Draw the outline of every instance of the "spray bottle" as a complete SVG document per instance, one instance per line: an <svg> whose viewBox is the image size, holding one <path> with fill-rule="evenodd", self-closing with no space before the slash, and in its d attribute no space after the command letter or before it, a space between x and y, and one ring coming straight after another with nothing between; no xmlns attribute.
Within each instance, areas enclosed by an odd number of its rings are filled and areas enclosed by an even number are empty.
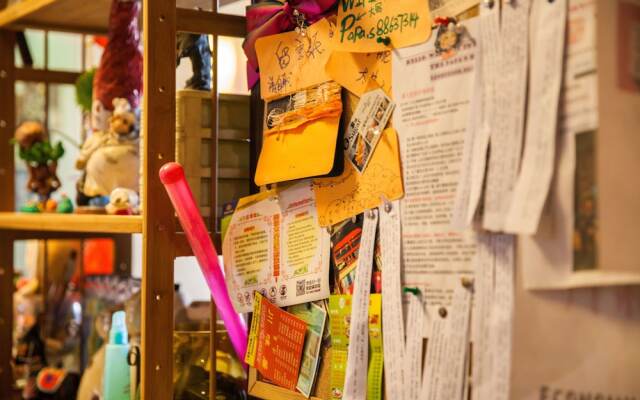
<svg viewBox="0 0 640 400"><path fill-rule="evenodd" d="M113 313L111 327L109 337L109 342L106 346L103 384L104 388L103 392L104 396L104 400L130 400L130 369L127 360L129 350L128 335L126 324L126 316L124 311L118 311Z"/></svg>

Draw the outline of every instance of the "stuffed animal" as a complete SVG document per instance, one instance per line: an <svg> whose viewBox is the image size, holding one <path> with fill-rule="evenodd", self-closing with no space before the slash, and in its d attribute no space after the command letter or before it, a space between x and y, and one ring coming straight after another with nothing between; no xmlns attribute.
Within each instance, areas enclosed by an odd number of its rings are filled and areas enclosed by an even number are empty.
<svg viewBox="0 0 640 400"><path fill-rule="evenodd" d="M132 215L137 213L139 201L139 197L136 192L130 189L122 188L116 188L111 192L109 204L107 204L106 209L107 214L116 215Z"/></svg>
<svg viewBox="0 0 640 400"><path fill-rule="evenodd" d="M142 56L138 26L138 17L140 9L140 0L113 0L110 12L108 34L108 40L93 80L93 99L91 105L92 109L91 118L93 131L107 131L109 124L109 118L114 110L113 99L118 98L125 98L133 109L136 109L139 105L142 88Z"/></svg>
<svg viewBox="0 0 640 400"><path fill-rule="evenodd" d="M78 187L84 195L90 197L110 195L113 190L119 187L137 191L139 183L139 143L137 135L137 124L135 115L126 99L118 98L113 99L114 113L109 119L109 131L95 131L85 142L76 161L76 168L85 171L84 181Z"/></svg>

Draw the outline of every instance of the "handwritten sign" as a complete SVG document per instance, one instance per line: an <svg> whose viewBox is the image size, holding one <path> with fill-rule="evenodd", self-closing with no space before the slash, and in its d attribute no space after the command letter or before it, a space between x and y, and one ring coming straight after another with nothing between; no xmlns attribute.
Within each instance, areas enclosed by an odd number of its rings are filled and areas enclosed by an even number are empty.
<svg viewBox="0 0 640 400"><path fill-rule="evenodd" d="M320 226L329 226L361 213L368 209L377 207L381 204L383 196L390 200L400 199L404 195L403 188L397 134L393 128L387 128L383 133L374 151L368 166L362 174L358 173L350 161L345 158L345 166L343 174L337 177L313 179L313 189L315 193L319 222Z"/></svg>
<svg viewBox="0 0 640 400"><path fill-rule="evenodd" d="M391 94L391 51L386 51L375 53L362 53L340 52L334 51L329 58L326 67L326 71L332 79L356 95L360 96L366 92L372 86L382 88L387 94Z"/></svg>
<svg viewBox="0 0 640 400"><path fill-rule="evenodd" d="M336 29L333 39L334 49L338 51L361 52L376 52L413 45L426 41L431 36L431 22L427 0L340 0Z"/></svg>
<svg viewBox="0 0 640 400"><path fill-rule="evenodd" d="M329 48L330 42L330 24L325 18L307 28L305 36L293 31L264 37L256 40L256 50L260 72L261 94L263 99L275 98L289 94L299 90L328 81L330 77L325 72L324 67L331 53Z"/></svg>

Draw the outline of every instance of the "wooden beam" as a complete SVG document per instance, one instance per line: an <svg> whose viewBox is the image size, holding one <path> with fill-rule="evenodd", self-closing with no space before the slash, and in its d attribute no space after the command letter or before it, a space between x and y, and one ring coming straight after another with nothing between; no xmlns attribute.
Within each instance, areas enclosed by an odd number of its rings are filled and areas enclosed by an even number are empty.
<svg viewBox="0 0 640 400"><path fill-rule="evenodd" d="M6 144L12 136L15 126L14 56L15 32L0 30L0 82L0 94L3 100L0 109L0 159L0 186L2 190L2 196L0 196L0 211L14 211L14 147ZM13 299L13 242L11 238L0 233L0 293L4 297L0 303L0 398L9 399L13 397L12 390L13 384L11 364Z"/></svg>
<svg viewBox="0 0 640 400"><path fill-rule="evenodd" d="M108 31L107 26L96 26L92 25L80 26L72 26L61 23L48 23L27 18L26 18L7 26L7 29L18 31L29 29L35 29L52 31L72 33L95 35L107 35Z"/></svg>
<svg viewBox="0 0 640 400"><path fill-rule="evenodd" d="M159 168L165 163L174 159L175 149L175 95L176 0L171 0L143 1L144 67L143 141L145 148L144 153L143 206L143 259L142 292L142 354L141 399L168 400L173 399L173 381L172 377L173 359L173 340L174 248L173 243L175 224L173 208L158 177Z"/></svg>
<svg viewBox="0 0 640 400"><path fill-rule="evenodd" d="M204 33L214 35L234 37L240 37L244 38L246 34L246 17L224 14L220 14L212 12L179 8L177 11L177 18L176 23L177 31L182 32Z"/></svg>
<svg viewBox="0 0 640 400"><path fill-rule="evenodd" d="M214 233L218 232L217 223L218 183L218 143L219 121L218 70L219 54L218 50L219 46L219 36L214 34L213 36L212 67L212 94L211 125L212 133L211 137L210 154L211 161L210 166L211 179L210 204L210 232ZM212 296L211 300L210 329L210 351L211 365L215 367L216 353L216 340L217 322L216 305ZM211 368L209 376L210 378L210 399L216 399L216 368ZM214 10L217 10L217 4L214 4Z"/></svg>
<svg viewBox="0 0 640 400"><path fill-rule="evenodd" d="M82 74L76 72L56 71L28 68L16 68L15 73L15 79L21 81L41 82L48 83L75 84L76 79Z"/></svg>

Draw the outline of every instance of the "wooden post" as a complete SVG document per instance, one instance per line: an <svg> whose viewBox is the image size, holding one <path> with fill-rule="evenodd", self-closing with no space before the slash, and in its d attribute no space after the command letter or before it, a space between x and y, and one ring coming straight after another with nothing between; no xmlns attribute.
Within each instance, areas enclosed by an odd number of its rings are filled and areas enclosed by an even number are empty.
<svg viewBox="0 0 640 400"><path fill-rule="evenodd" d="M142 335L142 360L141 399L168 400L173 398L172 364L174 275L173 271L175 223L173 209L158 176L159 169L165 163L175 158L175 89L176 1L172 0L143 1L144 67L143 139L144 145L143 224Z"/></svg>
<svg viewBox="0 0 640 400"><path fill-rule="evenodd" d="M218 216L217 212L218 208L218 138L219 126L218 109L219 105L218 80L218 49L219 45L218 34L213 34L212 67L212 94L211 127L211 161L210 165L211 171L211 180L210 221L211 221L210 228L212 239L215 244L218 230ZM216 399L216 392L217 388L216 383L216 352L217 310L213 298L211 298L210 331L210 357L211 361L210 380L210 399ZM214 4L213 11L217 13L218 9L218 5L216 0L214 0ZM217 248L221 251L221 247L218 244Z"/></svg>
<svg viewBox="0 0 640 400"><path fill-rule="evenodd" d="M15 34L10 31L0 30L0 92L2 99L2 104L0 108L0 186L2 190L2 196L0 196L0 211L14 211L14 151L13 146L8 145L8 140L12 137L15 126L14 55ZM13 239L8 235L0 233L0 292L4 297L0 303L0 398L5 399L11 398L13 385L12 372L10 363L12 342L13 302Z"/></svg>

